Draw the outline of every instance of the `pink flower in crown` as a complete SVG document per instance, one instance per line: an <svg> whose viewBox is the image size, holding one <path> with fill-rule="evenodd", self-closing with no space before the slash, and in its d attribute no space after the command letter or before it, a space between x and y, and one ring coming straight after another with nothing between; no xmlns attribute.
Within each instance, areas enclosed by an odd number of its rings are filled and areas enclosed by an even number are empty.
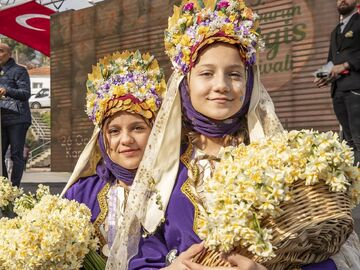
<svg viewBox="0 0 360 270"><path fill-rule="evenodd" d="M222 1L220 1L217 5L217 10L220 10L228 7L230 4L228 1L224 0Z"/></svg>
<svg viewBox="0 0 360 270"><path fill-rule="evenodd" d="M194 8L194 3L191 2L186 4L183 6L183 11L192 11Z"/></svg>

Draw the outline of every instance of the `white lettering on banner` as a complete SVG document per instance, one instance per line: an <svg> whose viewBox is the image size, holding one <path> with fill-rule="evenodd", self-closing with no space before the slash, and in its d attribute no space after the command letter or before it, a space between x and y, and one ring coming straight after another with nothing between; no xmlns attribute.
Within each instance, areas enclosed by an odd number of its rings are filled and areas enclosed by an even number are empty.
<svg viewBox="0 0 360 270"><path fill-rule="evenodd" d="M62 136L60 139L60 143L61 147L65 148L65 157L68 158L78 158L80 155L83 149L79 150L73 150L74 145L79 146L86 146L89 140L89 138L81 135L76 135L75 137L69 136Z"/></svg>

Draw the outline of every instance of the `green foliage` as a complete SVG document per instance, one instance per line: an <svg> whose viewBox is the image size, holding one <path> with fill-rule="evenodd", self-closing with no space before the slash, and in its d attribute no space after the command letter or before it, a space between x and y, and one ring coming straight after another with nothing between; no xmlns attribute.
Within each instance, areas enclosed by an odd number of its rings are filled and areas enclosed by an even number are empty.
<svg viewBox="0 0 360 270"><path fill-rule="evenodd" d="M96 252L91 250L90 250L88 254L87 253L84 259L84 265L83 265L85 270L104 270L106 266L106 262L104 258Z"/></svg>
<svg viewBox="0 0 360 270"><path fill-rule="evenodd" d="M7 37L3 36L0 35L0 39L2 43L4 43L8 45L12 48L12 57L20 64L26 65L26 66L30 68L31 67L44 65L48 65L49 63L49 58L41 53L37 53L37 51L32 48L25 45ZM36 59L36 64L32 63L31 61L33 60Z"/></svg>
<svg viewBox="0 0 360 270"><path fill-rule="evenodd" d="M46 123L50 128L51 124L51 116L50 111L44 111L46 112L42 112L40 116L41 116L42 121Z"/></svg>
<svg viewBox="0 0 360 270"><path fill-rule="evenodd" d="M26 55L28 60L30 61L35 58L36 54L35 55L35 50L25 45L7 37L2 37L1 40L2 43L6 43L8 45L12 48L13 54L14 54L16 50L19 54L23 54Z"/></svg>

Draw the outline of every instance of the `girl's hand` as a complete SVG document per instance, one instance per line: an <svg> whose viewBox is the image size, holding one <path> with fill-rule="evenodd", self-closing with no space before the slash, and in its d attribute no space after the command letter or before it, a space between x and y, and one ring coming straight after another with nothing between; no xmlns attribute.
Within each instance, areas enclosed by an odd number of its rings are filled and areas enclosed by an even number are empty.
<svg viewBox="0 0 360 270"><path fill-rule="evenodd" d="M242 256L238 254L234 254L227 257L227 260L234 266L232 267L207 267L193 262L189 259L183 261L183 264L187 266L187 269L192 270L227 270L231 269L242 270L265 270L267 269L263 266L257 263L246 257Z"/></svg>
<svg viewBox="0 0 360 270"><path fill-rule="evenodd" d="M180 254L174 261L172 264L162 269L165 270L190 270L190 268L186 266L183 262L186 261L191 261L191 259L203 250L204 246L203 241L202 243L196 244L194 244L185 251Z"/></svg>

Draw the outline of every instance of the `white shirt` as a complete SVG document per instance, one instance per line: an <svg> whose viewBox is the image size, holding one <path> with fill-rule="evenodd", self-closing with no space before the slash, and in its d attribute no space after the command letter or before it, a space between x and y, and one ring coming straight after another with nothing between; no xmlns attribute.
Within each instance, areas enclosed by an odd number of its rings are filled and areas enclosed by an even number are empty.
<svg viewBox="0 0 360 270"><path fill-rule="evenodd" d="M352 14L341 20L342 26L341 24L340 29L341 33L343 32L346 26L350 20L352 16L358 12L357 9L352 13Z"/></svg>

